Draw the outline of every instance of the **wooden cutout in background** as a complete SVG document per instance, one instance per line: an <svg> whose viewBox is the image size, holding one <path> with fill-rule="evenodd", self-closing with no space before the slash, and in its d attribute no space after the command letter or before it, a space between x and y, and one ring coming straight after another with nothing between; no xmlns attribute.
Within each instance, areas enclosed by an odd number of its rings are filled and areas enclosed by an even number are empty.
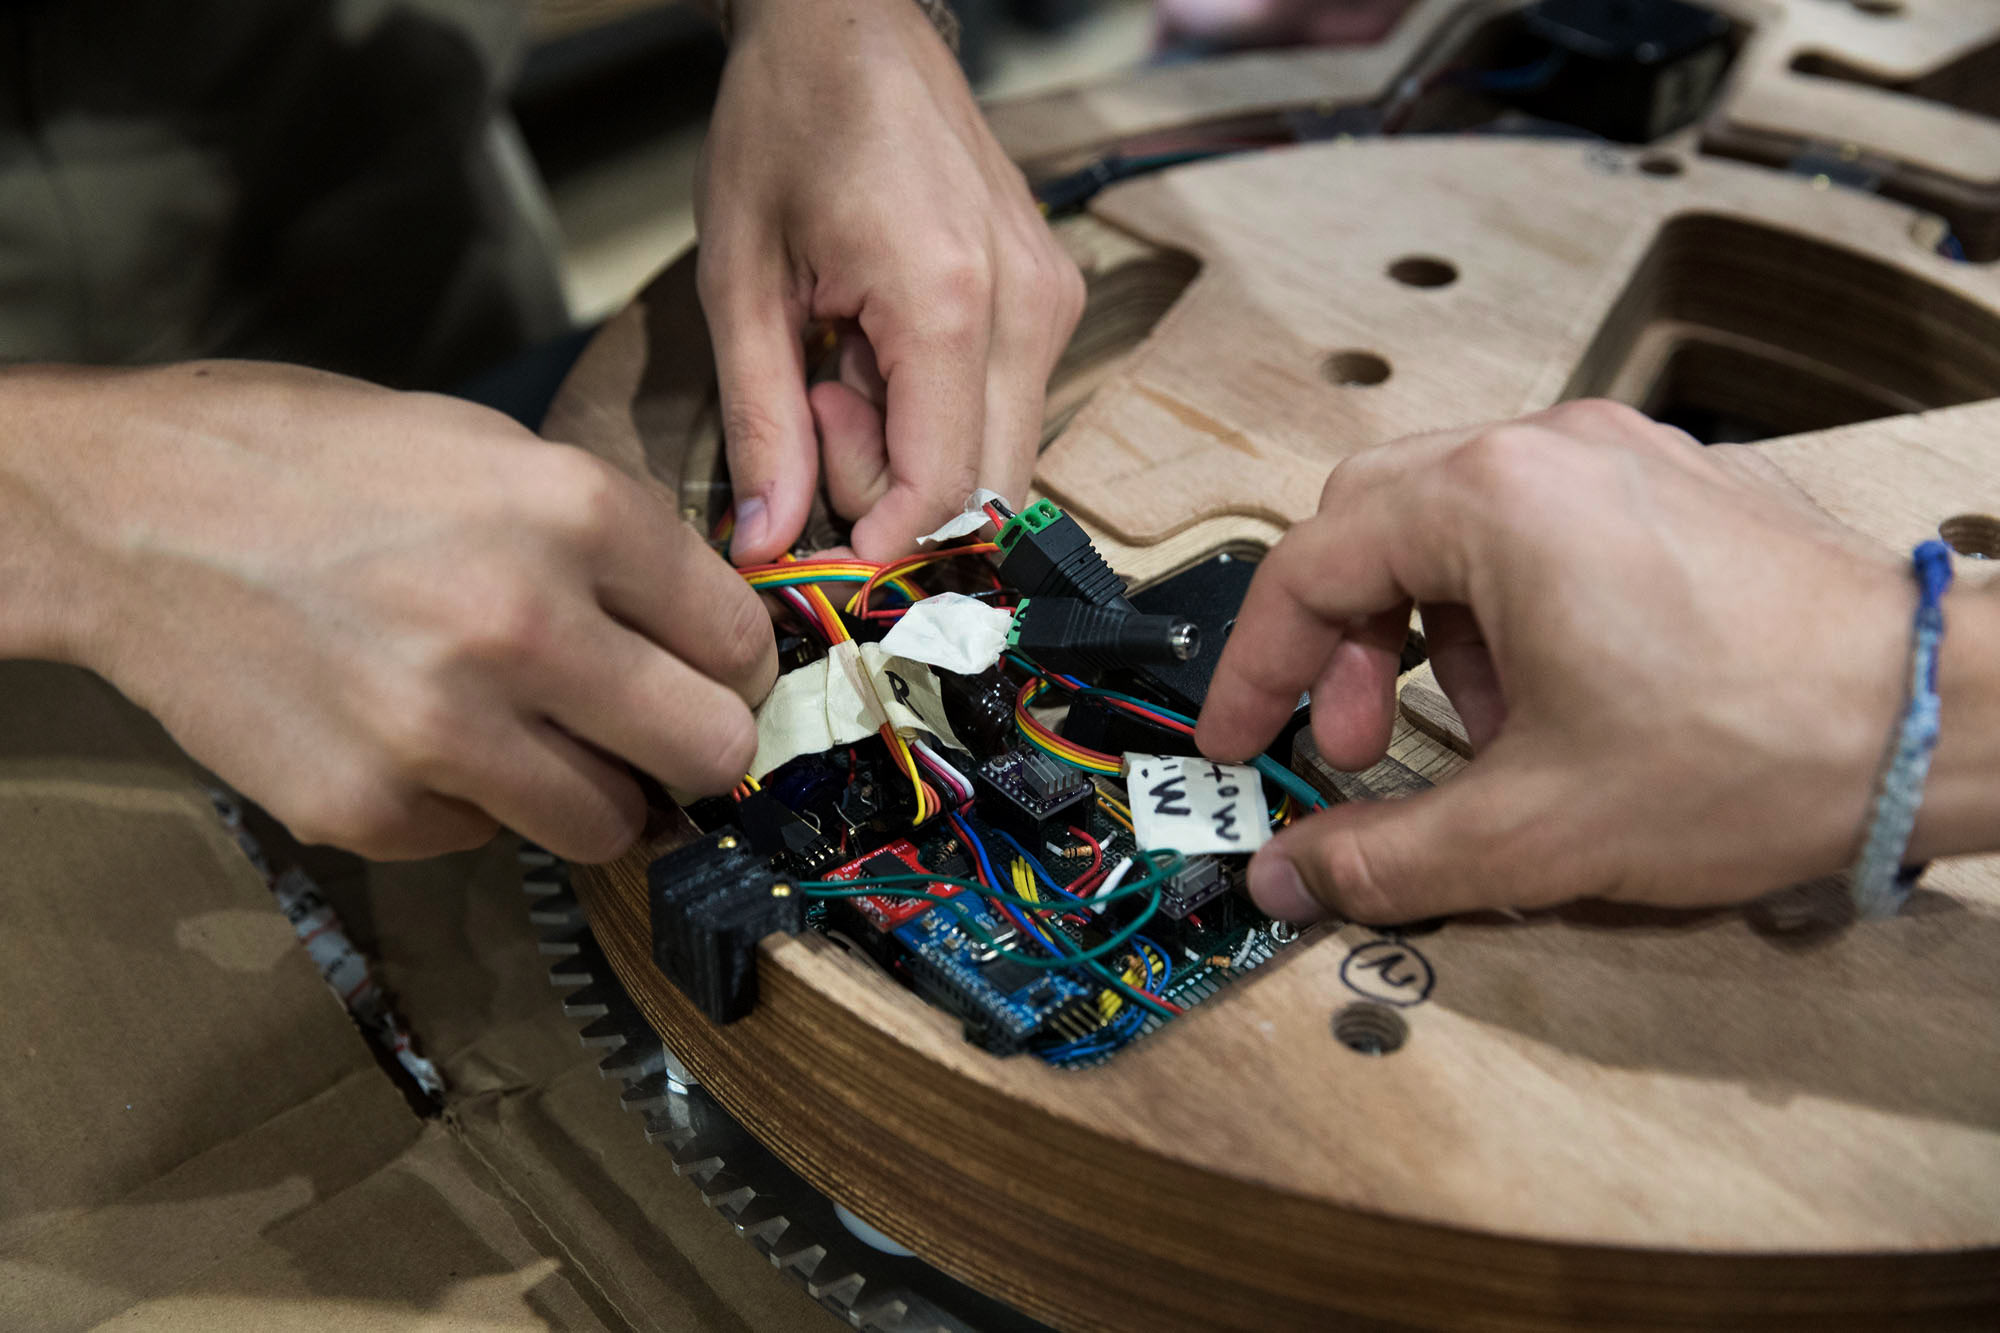
<svg viewBox="0 0 2000 1333"><path fill-rule="evenodd" d="M1744 37L1729 76L1700 128L1673 135L1661 147L1701 151L1855 181L1946 217L1975 261L2000 260L2000 5L1988 0L1707 0L1734 19ZM1004 147L1034 175L1053 174L1125 142L1195 130L1269 129L1288 116L1313 116L1383 101L1400 84L1469 60L1466 51L1493 24L1529 0L1418 0L1384 41L1369 47L1255 52L1132 71L1078 89L995 103L988 115ZM1927 221L1918 225L1933 245L1936 233Z"/></svg>
<svg viewBox="0 0 2000 1333"><path fill-rule="evenodd" d="M1756 27L1732 74L1722 100L1702 131L1703 150L1783 166L1815 148L1827 156L1826 171L1878 178L1877 190L1949 217L1974 260L2000 259L2000 6L1989 0L1789 0L1760 6L1754 2L1741 11Z"/></svg>

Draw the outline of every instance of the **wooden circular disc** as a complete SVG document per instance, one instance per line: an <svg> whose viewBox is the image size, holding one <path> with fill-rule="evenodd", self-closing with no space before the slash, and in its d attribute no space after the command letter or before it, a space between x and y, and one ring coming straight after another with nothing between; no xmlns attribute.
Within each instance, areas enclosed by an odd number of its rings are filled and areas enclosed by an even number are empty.
<svg viewBox="0 0 2000 1333"><path fill-rule="evenodd" d="M939 1267L1060 1327L1086 1329L1403 1327L1992 1326L2000 1289L2000 859L1940 863L1897 920L1856 925L1822 885L1736 911L1665 913L1587 905L1520 918L1468 917L1407 940L1354 926L1322 929L1098 1070L1072 1074L969 1047L953 1021L818 935L765 942L757 1011L722 1030L704 1021L651 965L643 868L686 827L665 811L660 836L622 862L577 876L604 951L645 1014L720 1101L804 1177ZM1327 468L1345 454L1408 433L1494 419L1587 393L1819 431L1757 446L1833 513L1873 539L1905 550L1955 516L1999 512L2000 275L1939 259L1912 240L1908 209L1747 167L1690 159L1674 174L1642 170L1638 156L1572 144L1434 140L1281 150L1188 167L1116 189L1063 233L1092 277L1093 307L1051 401L1070 421L1044 453L1036 484L1090 525L1121 572L1150 579L1223 547L1261 544L1313 509ZM714 460L713 390L685 262L612 323L580 365L548 430L694 495ZM1397 753L1440 777L1461 761L1422 731L1403 728ZM1397 277L1410 256L1451 267L1449 283ZM1378 358L1388 374L1338 374L1349 352Z"/></svg>

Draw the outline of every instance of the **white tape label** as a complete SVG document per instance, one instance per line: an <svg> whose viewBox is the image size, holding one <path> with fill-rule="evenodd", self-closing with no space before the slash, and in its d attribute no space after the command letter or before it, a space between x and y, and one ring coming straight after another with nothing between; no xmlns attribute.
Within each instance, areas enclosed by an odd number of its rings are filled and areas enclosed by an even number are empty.
<svg viewBox="0 0 2000 1333"><path fill-rule="evenodd" d="M984 512L984 506L993 501L1004 501L1004 497L989 489L981 488L974 491L966 500L961 514L949 520L933 532L918 538L919 545L948 541L973 533L990 520Z"/></svg>
<svg viewBox="0 0 2000 1333"><path fill-rule="evenodd" d="M881 644L834 644L828 656L782 676L756 712L759 744L751 773L760 778L797 755L818 753L874 735L885 720L906 738L922 730L953 748L964 748L949 726L936 676L929 666L890 655Z"/></svg>
<svg viewBox="0 0 2000 1333"><path fill-rule="evenodd" d="M1269 817L1263 805L1261 782L1254 768L1246 765L1222 764L1201 758L1128 753L1126 778L1137 841L1142 848L1171 848L1186 854L1252 853L1269 839Z"/></svg>
<svg viewBox="0 0 2000 1333"><path fill-rule="evenodd" d="M881 646L889 654L965 675L976 675L995 665L1005 651L1014 613L960 593L944 593L923 599L910 607L881 640Z"/></svg>

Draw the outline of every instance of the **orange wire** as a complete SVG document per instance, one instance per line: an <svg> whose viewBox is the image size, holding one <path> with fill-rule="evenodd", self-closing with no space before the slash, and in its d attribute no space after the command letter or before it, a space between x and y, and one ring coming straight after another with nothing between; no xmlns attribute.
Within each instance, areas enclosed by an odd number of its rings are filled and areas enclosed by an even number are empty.
<svg viewBox="0 0 2000 1333"><path fill-rule="evenodd" d="M970 555L982 555L996 552L1000 549L996 543L987 542L967 545L934 552L914 554L883 565L861 588L849 606L859 614L866 614L873 593L882 580L940 560Z"/></svg>
<svg viewBox="0 0 2000 1333"><path fill-rule="evenodd" d="M891 723L884 722L879 730L897 766L911 780L916 796L915 824L922 824L942 809L942 803L935 791L924 779L910 748ZM817 584L803 585L808 601L822 618L831 642L851 642L852 638L834 607ZM789 556L781 557L781 563L797 563Z"/></svg>

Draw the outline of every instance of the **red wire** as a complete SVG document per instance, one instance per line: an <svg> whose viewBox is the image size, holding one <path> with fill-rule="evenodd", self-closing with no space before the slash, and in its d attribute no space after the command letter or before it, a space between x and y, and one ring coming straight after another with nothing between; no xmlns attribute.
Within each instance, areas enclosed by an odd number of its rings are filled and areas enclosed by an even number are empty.
<svg viewBox="0 0 2000 1333"><path fill-rule="evenodd" d="M1032 700L1031 693L1051 683L1046 679L1038 676L1029 679L1017 694L1016 711L1017 721L1034 733L1056 744L1103 763L1114 765L1121 763L1121 757L1089 749L1063 738L1033 717L1027 710Z"/></svg>
<svg viewBox="0 0 2000 1333"><path fill-rule="evenodd" d="M1083 896L1078 890L1078 886L1087 886L1103 867L1103 856L1101 844L1084 830L1071 825L1069 831L1089 847L1093 858L1090 866L1071 883L1070 892Z"/></svg>
<svg viewBox="0 0 2000 1333"><path fill-rule="evenodd" d="M1188 735L1194 735L1194 727L1164 716L1141 706L1125 701L1100 695L1095 697L1104 698L1106 702L1123 710L1146 719L1155 724Z"/></svg>

